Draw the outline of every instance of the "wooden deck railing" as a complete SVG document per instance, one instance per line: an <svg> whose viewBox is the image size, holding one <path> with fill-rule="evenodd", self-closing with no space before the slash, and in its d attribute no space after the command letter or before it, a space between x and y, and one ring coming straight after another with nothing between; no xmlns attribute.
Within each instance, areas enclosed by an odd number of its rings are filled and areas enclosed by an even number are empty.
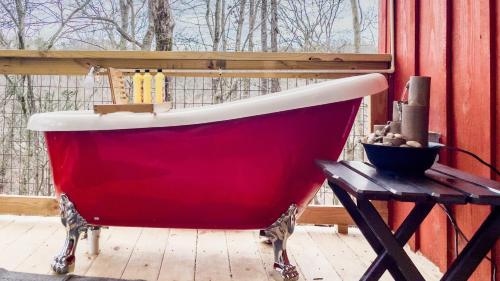
<svg viewBox="0 0 500 281"><path fill-rule="evenodd" d="M0 54L0 74L11 75L85 75L92 66L102 68L113 67L130 73L137 69L162 69L167 76L200 77L274 78L330 79L369 73L389 73L391 64L391 56L386 54L347 54L313 53L211 52L154 52L132 51L48 51L2 50ZM43 197L0 195L0 214L31 215L58 215L57 201L52 197ZM309 206L299 219L299 223L314 224L339 224L346 231L346 226L353 223L345 210L340 206ZM387 94L381 94L370 97L370 124L385 122L387 115ZM387 207L383 205L378 205L383 215L387 216Z"/></svg>
<svg viewBox="0 0 500 281"><path fill-rule="evenodd" d="M0 52L0 74L62 74L67 75L86 74L90 66L109 67L120 69L162 69L172 75L188 76L195 75L228 75L240 77L261 77L284 78L290 77L305 78L336 78L340 76L376 72L385 72L390 68L391 56L386 54L342 54L320 53L275 53L253 52L156 52L134 51L47 51L5 50Z"/></svg>

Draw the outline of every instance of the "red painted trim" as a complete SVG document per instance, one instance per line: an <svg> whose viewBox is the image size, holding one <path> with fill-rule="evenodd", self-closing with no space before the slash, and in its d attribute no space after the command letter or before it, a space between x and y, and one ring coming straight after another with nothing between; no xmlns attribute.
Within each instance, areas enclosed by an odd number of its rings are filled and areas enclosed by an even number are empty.
<svg viewBox="0 0 500 281"><path fill-rule="evenodd" d="M379 32L378 47L379 53L388 53L388 40L390 40L388 34L389 34L388 29L389 31L388 20L388 0L380 0L379 7L379 14L378 19L379 17L378 28Z"/></svg>
<svg viewBox="0 0 500 281"><path fill-rule="evenodd" d="M414 8L414 45L415 45L414 52L414 75L416 76L420 75L420 27L421 23L420 12L420 0L415 0L413 8ZM414 250L419 250L421 247L420 242L421 244L421 226L415 233L414 236ZM431 214L432 216L432 211Z"/></svg>
<svg viewBox="0 0 500 281"><path fill-rule="evenodd" d="M500 140L497 137L497 133L496 131L498 119L496 108L498 105L498 90L497 86L500 82L497 80L498 76L498 41L500 38L497 34L498 30L497 22L498 22L497 16L499 13L498 5L496 0L490 0L490 46L491 54L490 65L491 77L490 90L491 94L490 99L490 108L491 130L491 148L490 146L491 164L495 167L497 167L498 160L497 155L497 144ZM498 267L500 263L500 242L497 242L493 248L492 253L492 259ZM500 179L498 175L491 171L491 178L498 180ZM495 280L500 280L500 273L497 269L495 276ZM492 272L494 269L492 264L492 266Z"/></svg>
<svg viewBox="0 0 500 281"><path fill-rule="evenodd" d="M452 62L453 53L452 55L453 46L452 42L453 20L452 14L453 4L453 0L447 0L446 3L447 8L446 11L446 83L446 102L447 106L446 117L446 138L443 140L445 144L453 145L452 133L453 123L451 122L453 114L453 108L452 103L453 101ZM450 266L455 257L454 248L454 231L450 222L447 220L446 226L448 239L447 248L448 249L446 257L446 267ZM446 151L443 154L443 163L448 164L452 163L451 154Z"/></svg>
<svg viewBox="0 0 500 281"><path fill-rule="evenodd" d="M446 135L445 144L453 145L452 134L453 123L451 122L453 115L452 99L453 95L452 78L452 57L453 43L452 37L453 23L452 10L453 0L447 0L446 19L446 73L447 71L446 80L446 102L447 106L446 119ZM451 164L451 155L446 152L445 154L446 156L444 164Z"/></svg>
<svg viewBox="0 0 500 281"><path fill-rule="evenodd" d="M421 4L420 0L415 0L414 5L415 14L414 33L415 31L414 38L415 43L414 54L414 68L415 74L413 75L420 75L420 28L421 24L420 9Z"/></svg>
<svg viewBox="0 0 500 281"><path fill-rule="evenodd" d="M490 128L490 139L491 137L490 143L494 145L490 146L491 164L496 168L496 145L493 144L497 143L496 141L496 110L496 94L497 72L497 60L494 58L497 58L497 40L496 11L496 0L490 0L489 18L490 20L490 53L491 51L490 60L490 121L491 119ZM490 176L493 180L498 176L491 170L490 172Z"/></svg>

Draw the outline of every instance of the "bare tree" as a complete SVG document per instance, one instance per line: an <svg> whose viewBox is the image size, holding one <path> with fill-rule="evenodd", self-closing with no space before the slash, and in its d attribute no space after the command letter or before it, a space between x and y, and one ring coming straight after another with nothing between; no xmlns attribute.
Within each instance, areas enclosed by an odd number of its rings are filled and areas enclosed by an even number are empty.
<svg viewBox="0 0 500 281"><path fill-rule="evenodd" d="M129 26L130 10L130 6L128 5L128 1L124 0L119 0L120 19L121 23L121 30L126 31L128 34L129 30ZM125 37L122 36L119 43L119 47L122 51L126 49L126 41Z"/></svg>
<svg viewBox="0 0 500 281"><path fill-rule="evenodd" d="M223 1L221 0L215 0L215 13L212 13L211 0L206 0L206 12L205 17L206 23L210 33L212 42L212 51L219 51L219 46L223 32L222 29L223 21L222 17ZM223 97L222 93L218 93L218 87L221 81L220 77L216 78L212 78L211 81L212 95L214 103L218 103L222 101Z"/></svg>
<svg viewBox="0 0 500 281"><path fill-rule="evenodd" d="M222 30L221 32L222 20L221 12L222 8L222 0L216 0L215 5L215 13L212 18L211 11L211 0L206 0L206 22L212 38L212 51L219 51L219 45L221 38Z"/></svg>
<svg viewBox="0 0 500 281"><path fill-rule="evenodd" d="M248 22L249 22L247 39L248 45L248 51L252 52L254 49L253 33L254 33L256 17L256 5L255 0L249 0L249 13L248 18L249 18ZM245 97L251 96L250 95L250 89L251 85L250 83L250 79L245 79L244 82L244 89Z"/></svg>
<svg viewBox="0 0 500 281"><path fill-rule="evenodd" d="M376 35L373 33L376 33L378 21L378 12L372 6L367 8L362 6L362 3L358 0L351 0L351 14L353 26L353 40L354 52L358 53L361 52L361 48L363 45L368 46L373 46L376 41Z"/></svg>
<svg viewBox="0 0 500 281"><path fill-rule="evenodd" d="M86 0L82 2L76 1L74 5L68 5L62 0L47 2L29 1L15 0L14 2L10 1L0 1L0 12L4 13L8 18L15 30L16 36L16 47L19 49L26 49L26 38L28 34L26 32L28 29L36 33L45 25L50 25L55 27L49 36L47 40L43 42L40 48L46 50L51 49L60 37L66 32L73 30L70 24L81 11L89 4L90 0ZM29 13L30 19L29 23L26 22L26 18ZM2 41L6 41L4 37Z"/></svg>
<svg viewBox="0 0 500 281"><path fill-rule="evenodd" d="M253 32L254 34L256 15L256 5L255 0L249 0L249 19L248 38L248 49L249 51L253 51L254 49Z"/></svg>
<svg viewBox="0 0 500 281"><path fill-rule="evenodd" d="M205 12L205 22L210 35L212 51L226 51L228 47L228 43L229 31L228 26L230 23L229 18L234 14L233 11L238 7L240 7L240 14L244 15L244 3L242 10L242 5L237 5L233 1L230 6L226 6L226 0L215 0L215 9L213 9L211 0L205 0L206 7ZM223 102L226 98L231 96L237 89L239 84L232 79L225 79L218 77L211 79L212 96L214 103L218 103ZM243 29L243 18L236 16L236 21L239 22L237 26L242 28L236 30L236 37L240 36L240 40L241 42L241 33ZM240 50L240 42L235 42L235 50Z"/></svg>
<svg viewBox="0 0 500 281"><path fill-rule="evenodd" d="M357 0L234 0L172 0L168 1L152 0L51 0L46 2L38 0L2 0L0 4L0 45L4 48L27 48L48 49L59 48L138 49L149 50L155 47L156 35L161 34L167 42L172 40L170 49L219 50L252 51L266 49L261 42L266 42L268 51L275 51L275 45L281 51L343 51L349 48L356 48L353 43L353 31L360 46L372 46L376 40L377 14L375 5ZM353 15L358 17L352 19L359 24L359 32L336 25L337 19L348 16L350 20ZM165 17L157 18L161 23L158 28L162 29L155 33L155 22L154 13L159 14L158 5L171 8L162 10L171 12L164 13ZM180 14L175 32L171 31L168 20ZM267 31L267 38L261 38L263 29ZM271 91L274 85L271 79Z"/></svg>
<svg viewBox="0 0 500 281"><path fill-rule="evenodd" d="M355 54L360 52L361 42L361 27L359 15L360 14L359 7L359 0L350 0L352 15L353 35L354 50Z"/></svg>
<svg viewBox="0 0 500 281"><path fill-rule="evenodd" d="M143 0L139 1L127 0L111 0L109 7L104 8L103 0L92 0L88 6L83 11L83 16L79 18L82 21L90 21L91 27L82 30L79 34L90 34L90 38L79 38L80 41L93 45L94 44L101 48L122 49L135 49L150 50L155 36L153 12L154 10L153 1ZM109 46L102 44L102 36L106 36L110 40L106 41ZM98 41L93 44L93 40Z"/></svg>
<svg viewBox="0 0 500 281"><path fill-rule="evenodd" d="M279 33L278 24L278 5L277 0L271 0L271 48L272 52L278 52L278 37ZM278 78L275 78L271 79L271 92L279 92L280 90L280 85L279 80Z"/></svg>
<svg viewBox="0 0 500 281"><path fill-rule="evenodd" d="M25 32L25 27L26 29L25 23L26 9L27 3L24 3L20 0L16 0L15 4L16 8L16 13L17 17L12 18L14 22L16 22L17 27L18 49L25 49L25 38L24 40ZM11 15L14 14L9 12L8 8L4 6L5 10Z"/></svg>
<svg viewBox="0 0 500 281"><path fill-rule="evenodd" d="M0 32L0 46L5 47L3 48L8 48L10 47L10 43L9 40L5 37L4 33L1 29Z"/></svg>
<svg viewBox="0 0 500 281"><path fill-rule="evenodd" d="M146 32L143 38L142 43L141 49L144 50L150 50L153 40L155 33L155 25L154 21L153 8L152 1L148 1L147 24ZM135 37L135 30L136 26L135 21L135 17L134 15L134 20L131 24L134 37Z"/></svg>
<svg viewBox="0 0 500 281"><path fill-rule="evenodd" d="M228 23L227 20L229 15L231 11L226 11L226 0L222 0L221 14L220 31L221 40L222 46L222 51L227 51L228 37L227 39L228 34L225 32L227 32L226 27Z"/></svg>
<svg viewBox="0 0 500 281"><path fill-rule="evenodd" d="M267 28L268 8L268 4L267 0L261 0L261 27L260 25L261 31L261 49L264 53L268 51ZM262 80L261 78L261 92L263 93L267 93L268 89L268 82L267 78L263 78Z"/></svg>
<svg viewBox="0 0 500 281"><path fill-rule="evenodd" d="M152 3L152 13L154 24L154 31L156 39L156 51L171 51L173 46L173 36L174 22L170 0L150 0Z"/></svg>
<svg viewBox="0 0 500 281"><path fill-rule="evenodd" d="M230 23L229 19L238 5L233 4L228 6L225 0L215 0L215 9L213 9L211 0L205 0L206 7L205 14L205 21L212 43L212 51L226 51L228 47L228 39L229 33L228 24ZM243 27L243 23L242 21L241 27ZM235 44L235 50L236 48L236 42Z"/></svg>
<svg viewBox="0 0 500 281"><path fill-rule="evenodd" d="M61 21L59 27L50 38L44 47L44 49L48 50L51 49L59 38L60 35L63 31L65 27L72 19L76 15L83 9L88 5L91 0L87 0L80 4L66 17L67 18L61 17Z"/></svg>
<svg viewBox="0 0 500 281"><path fill-rule="evenodd" d="M237 21L237 26L235 44L235 51L240 51L241 49L241 40L242 36L245 12L246 0L240 0L239 11L239 13Z"/></svg>
<svg viewBox="0 0 500 281"><path fill-rule="evenodd" d="M303 51L336 51L335 47L339 48L346 44L344 42L333 44L337 37L332 35L335 31L334 24L338 18L341 6L344 0L317 0L313 1L305 0L281 0L280 5L279 16L282 23L282 28L287 35L285 50L292 50L297 49Z"/></svg>
<svg viewBox="0 0 500 281"><path fill-rule="evenodd" d="M16 35L16 41L17 49L26 49L26 45L27 29L37 29L42 25L48 23L44 17L33 17L32 15L37 12L41 13L48 10L56 10L57 12L52 14L57 16L49 23L58 23L57 29L49 36L47 40L40 45L43 50L48 50L52 48L59 38L65 31L65 29L73 19L85 6L89 4L90 0L86 0L81 3L77 2L76 6L66 7L62 1L42 3L28 1L16 0L13 2L1 1L0 4L3 11L9 18L15 30ZM24 86L26 82L26 91L22 91L18 99L25 117L37 111L36 110L32 84L32 77L28 75L22 75L20 78L20 84ZM29 25L26 22L26 18L29 13L31 15Z"/></svg>

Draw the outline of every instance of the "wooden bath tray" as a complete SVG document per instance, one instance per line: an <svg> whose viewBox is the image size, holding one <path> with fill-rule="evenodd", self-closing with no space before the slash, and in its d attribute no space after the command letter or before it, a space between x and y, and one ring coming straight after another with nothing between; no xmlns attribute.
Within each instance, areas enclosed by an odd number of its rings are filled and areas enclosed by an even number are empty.
<svg viewBox="0 0 500 281"><path fill-rule="evenodd" d="M169 102L165 103L159 104L106 104L94 105L94 112L101 115L118 112L122 112L145 113L156 113L167 112L172 108L172 104Z"/></svg>

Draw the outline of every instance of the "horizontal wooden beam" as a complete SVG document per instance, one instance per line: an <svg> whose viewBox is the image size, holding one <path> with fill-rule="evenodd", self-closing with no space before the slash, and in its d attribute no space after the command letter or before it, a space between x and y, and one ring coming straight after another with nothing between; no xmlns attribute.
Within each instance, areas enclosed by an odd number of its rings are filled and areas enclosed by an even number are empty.
<svg viewBox="0 0 500 281"><path fill-rule="evenodd" d="M59 215L59 210L58 203L55 197L22 196L6 195L0 195L0 215L6 215L4 214L15 215L48 216L55 216ZM324 206L310 205L303 212L298 219L298 224L331 225L353 225L354 223L345 209L341 206ZM377 208L383 217L387 219L387 209L386 205L376 204Z"/></svg>
<svg viewBox="0 0 500 281"><path fill-rule="evenodd" d="M311 205L306 208L297 221L299 224L328 225L336 225L334 224L343 225L353 225L354 223L352 219L343 206L329 206Z"/></svg>
<svg viewBox="0 0 500 281"><path fill-rule="evenodd" d="M19 215L44 216L55 216L59 214L59 209L57 200L53 197L29 196L1 195L0 196L0 214Z"/></svg>
<svg viewBox="0 0 500 281"><path fill-rule="evenodd" d="M232 70L220 71L184 70L169 69L163 70L163 74L169 77L196 77L219 78L283 78L316 79L336 79L376 72L377 71L362 71L358 72L346 71L343 73L328 71L315 70L311 71L290 71L284 70L280 71L264 70L259 71L251 70ZM125 74L123 75L130 76L134 74L134 69L118 69ZM107 71L105 70L98 73L103 75L107 75ZM156 70L152 70L150 73L155 74Z"/></svg>
<svg viewBox="0 0 500 281"><path fill-rule="evenodd" d="M274 60L289 61L318 62L327 61L350 62L362 61L385 62L391 62L391 54L364 54L342 53L298 52L207 52L185 51L48 51L26 50L0 50L0 57L13 58L35 58L58 59L73 59L77 58L86 59L99 59L152 60L225 60L252 61L270 61Z"/></svg>
<svg viewBox="0 0 500 281"><path fill-rule="evenodd" d="M133 51L39 51L17 50L5 50L0 52L0 74L31 74L64 75L79 75L87 73L90 66L98 66L104 68L111 67L119 69L154 69L177 70L241 70L256 70L260 71L273 70L292 70L312 73L329 71L339 73L343 71L349 73L358 71L365 72L374 72L386 70L390 67L391 56L386 54L344 54L322 53L282 53L246 52L155 52Z"/></svg>
<svg viewBox="0 0 500 281"><path fill-rule="evenodd" d="M298 224L311 224L318 225L322 224L329 225L355 225L352 219L343 206L331 206L313 205L309 205L304 211L298 219ZM388 215L388 211L386 202L378 201L372 202L384 220L387 221Z"/></svg>

